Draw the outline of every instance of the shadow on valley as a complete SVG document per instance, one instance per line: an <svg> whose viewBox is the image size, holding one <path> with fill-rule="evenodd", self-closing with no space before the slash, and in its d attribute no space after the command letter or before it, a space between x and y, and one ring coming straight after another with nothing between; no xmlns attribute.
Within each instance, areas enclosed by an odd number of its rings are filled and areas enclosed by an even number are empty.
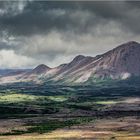
<svg viewBox="0 0 140 140"><path fill-rule="evenodd" d="M27 128L23 130L17 129L13 129L9 132L1 132L1 135L11 135L29 133L35 132L40 133L44 133L52 131L58 128L70 127L76 125L85 124L92 122L97 119L110 118L116 118L132 116L140 117L140 87L137 85L129 84L129 86L124 83L112 84L111 86L108 84L104 85L82 86L63 86L59 85L55 86L51 85L48 86L44 85L38 85L26 84L22 83L18 84L6 85L0 86L0 120L5 119L3 120L15 119L13 120L19 119L23 124L21 125Z"/></svg>

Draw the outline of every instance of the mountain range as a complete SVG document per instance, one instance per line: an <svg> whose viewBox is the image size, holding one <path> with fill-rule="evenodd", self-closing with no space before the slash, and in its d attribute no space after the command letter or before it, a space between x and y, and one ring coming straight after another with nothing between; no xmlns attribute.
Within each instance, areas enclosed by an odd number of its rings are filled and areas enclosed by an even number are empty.
<svg viewBox="0 0 140 140"><path fill-rule="evenodd" d="M42 83L47 82L45 83L56 84L81 84L89 82L95 82L99 80L103 80L108 79L116 80L117 79L122 80L135 76L140 76L140 43L133 41L132 41L122 44L115 48L103 54L95 56L95 57L79 55L74 58L71 62L66 64L62 64L54 68L51 68L43 64L37 66L36 68L32 69L12 70L7 72L2 71L0 78L0 84L10 83L21 82L27 82Z"/></svg>

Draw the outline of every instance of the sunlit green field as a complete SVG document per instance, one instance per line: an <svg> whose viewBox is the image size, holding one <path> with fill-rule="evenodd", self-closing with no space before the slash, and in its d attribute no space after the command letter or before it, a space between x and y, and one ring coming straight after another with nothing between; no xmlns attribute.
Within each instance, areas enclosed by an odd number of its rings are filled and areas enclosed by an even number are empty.
<svg viewBox="0 0 140 140"><path fill-rule="evenodd" d="M4 103L2 104L7 103L30 103L32 102L37 104L40 101L44 103L44 102L51 101L62 102L67 100L67 97L61 95L59 96L40 96L30 95L18 93L7 93L0 96L0 103Z"/></svg>

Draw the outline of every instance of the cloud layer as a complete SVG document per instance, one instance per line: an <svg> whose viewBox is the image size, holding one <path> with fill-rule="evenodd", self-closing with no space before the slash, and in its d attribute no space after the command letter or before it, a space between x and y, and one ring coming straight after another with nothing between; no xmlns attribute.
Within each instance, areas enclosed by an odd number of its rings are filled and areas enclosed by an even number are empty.
<svg viewBox="0 0 140 140"><path fill-rule="evenodd" d="M138 41L140 40L140 30L139 26L140 14L140 2L119 2L115 1L105 2L94 2L96 1L88 2L82 2L78 1L73 2L41 1L22 1L1 1L0 4L0 54L1 60L0 67L4 68L27 67L33 67L41 62L50 66L56 66L62 63L70 61L74 56L79 54L96 56L96 55L104 52L115 47L121 43L133 40Z"/></svg>

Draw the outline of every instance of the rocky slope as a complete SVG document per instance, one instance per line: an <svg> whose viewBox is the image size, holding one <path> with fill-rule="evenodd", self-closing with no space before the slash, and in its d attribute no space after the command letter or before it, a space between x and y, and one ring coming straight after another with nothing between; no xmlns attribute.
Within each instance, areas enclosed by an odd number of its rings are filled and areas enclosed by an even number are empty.
<svg viewBox="0 0 140 140"><path fill-rule="evenodd" d="M90 80L103 79L126 79L132 76L140 76L140 44L136 42L132 41L121 45L101 55L95 56L97 57L84 56L80 55L75 57L71 62L67 64L63 64L59 66L54 68L50 68L44 65L43 64L38 66L34 69L29 72L23 74L15 75L14 76L15 79L10 81L25 81L43 82L60 83L69 83L67 84L74 83L82 83L86 82ZM0 80L2 84L4 80L5 84L9 80L9 78L13 78L12 76L7 76L0 78ZM8 78L6 82L5 78Z"/></svg>

